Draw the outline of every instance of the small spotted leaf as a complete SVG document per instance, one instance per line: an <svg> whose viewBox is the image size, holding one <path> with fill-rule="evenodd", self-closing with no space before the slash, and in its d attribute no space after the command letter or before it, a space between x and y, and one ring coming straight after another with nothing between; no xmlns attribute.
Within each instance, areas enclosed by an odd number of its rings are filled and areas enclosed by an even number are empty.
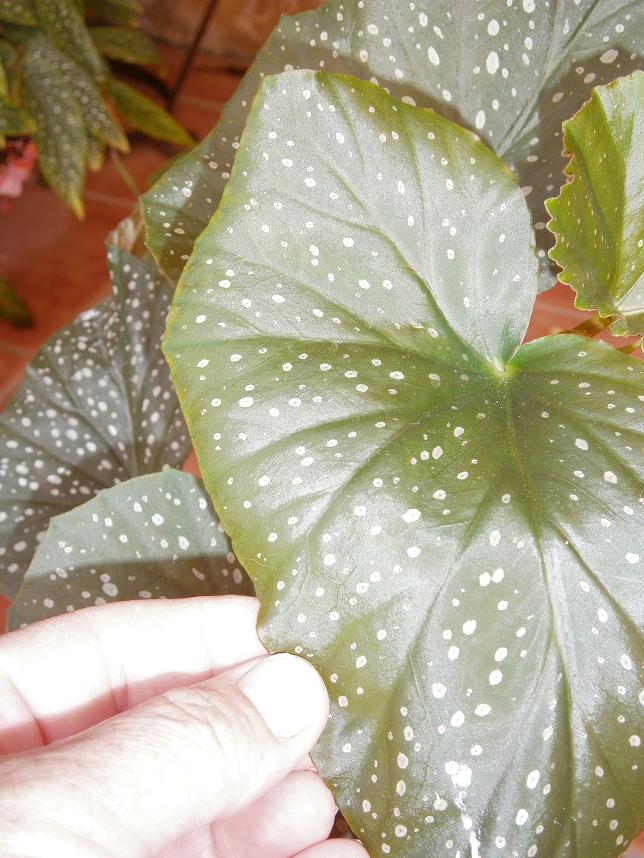
<svg viewBox="0 0 644 858"><path fill-rule="evenodd" d="M125 121L133 128L142 132L152 138L180 146L190 146L195 142L190 134L166 111L151 99L119 80L112 78L108 84L108 90L116 108Z"/></svg>
<svg viewBox="0 0 644 858"><path fill-rule="evenodd" d="M23 26L35 27L37 23L32 2L29 0L0 0L0 23L5 22Z"/></svg>
<svg viewBox="0 0 644 858"><path fill-rule="evenodd" d="M17 57L17 53L13 46L6 40L0 37L0 96L9 97L12 92L15 79L15 69Z"/></svg>
<svg viewBox="0 0 644 858"><path fill-rule="evenodd" d="M60 70L42 50L39 39L35 39L27 44L21 67L23 78L22 96L25 107L37 124L33 139L37 149L39 167L46 181L62 200L68 204L79 217L83 216L82 190L84 186L87 140L82 109Z"/></svg>
<svg viewBox="0 0 644 858"><path fill-rule="evenodd" d="M95 26L89 29L92 38L100 54L111 59L128 63L158 66L162 66L163 62L155 44L145 33L130 27L116 26Z"/></svg>
<svg viewBox="0 0 644 858"><path fill-rule="evenodd" d="M27 112L0 94L0 135L8 135L6 136L29 134L35 130L35 124L33 120Z"/></svg>
<svg viewBox="0 0 644 858"><path fill-rule="evenodd" d="M33 325L33 318L28 307L16 291L11 283L5 279L0 277L0 318L8 323L17 327L29 327Z"/></svg>
<svg viewBox="0 0 644 858"><path fill-rule="evenodd" d="M608 346L568 335L520 345L536 292L537 274L529 212L510 171L469 132L434 113L393 100L381 88L352 78L292 71L264 81L252 109L220 207L200 239L174 296L164 346L209 493L261 600L260 635L268 648L302 654L316 665L329 686L332 718L313 756L348 821L371 855L415 858L446 854L468 856L515 855L545 858L615 858L637 830L641 775L641 603L644 366Z"/></svg>
<svg viewBox="0 0 644 858"><path fill-rule="evenodd" d="M216 128L143 197L150 248L168 275L177 280L197 238L215 212L228 176L250 104L263 76L295 67L346 73L379 83L395 96L438 111L476 131L516 172L536 225L542 273L541 288L548 288L554 281L547 254L553 238L545 228L544 200L558 191L563 166L561 124L581 106L594 87L641 66L639 52L644 41L644 19L633 0L559 0L554 4L529 0L486 0L485 4L464 0L419 0L413 3L394 3L390 0L329 0L319 9L282 19L227 106Z"/></svg>
<svg viewBox="0 0 644 858"><path fill-rule="evenodd" d="M106 68L95 46L85 22L84 17L77 4L72 0L33 0L40 26L51 38L58 48L81 64L95 77L100 80L106 76Z"/></svg>
<svg viewBox="0 0 644 858"><path fill-rule="evenodd" d="M42 36L32 41L30 46L34 56L34 63L39 61L45 64L45 69L50 66L56 69L68 90L72 93L80 107L89 144L89 138L93 136L122 152L127 152L130 148L125 134L106 104L100 89L93 78L84 67L55 47L47 37Z"/></svg>
<svg viewBox="0 0 644 858"><path fill-rule="evenodd" d="M86 606L144 598L177 598L202 595L253 594L252 584L240 567L199 480L188 474L173 469L160 473L138 477L101 492L85 504L53 518L29 568L10 612L10 628L15 628Z"/></svg>
<svg viewBox="0 0 644 858"><path fill-rule="evenodd" d="M87 166L89 170L94 171L100 170L104 163L105 157L106 146L104 142L96 137L91 136L88 140L87 157Z"/></svg>
<svg viewBox="0 0 644 858"><path fill-rule="evenodd" d="M139 259L121 248L131 246L135 228L124 224L109 251L113 295L54 336L42 349L27 369L26 378L12 403L0 417L0 593L13 598L50 518L84 503L101 490L135 476L183 465L191 446L159 345L171 291L151 260Z"/></svg>
<svg viewBox="0 0 644 858"><path fill-rule="evenodd" d="M597 310L603 316L618 316L611 326L612 333L620 335L644 334L644 72L637 72L593 91L592 97L573 118L564 124L564 146L571 158L564 171L570 179L556 199L548 201L547 208L552 217L547 226L557 239L549 255L563 268L559 278L577 292L576 304L580 309Z"/></svg>
<svg viewBox="0 0 644 858"><path fill-rule="evenodd" d="M87 10L93 13L101 19L126 26L132 26L136 24L138 16L142 13L142 8L139 0L85 0L85 6Z"/></svg>

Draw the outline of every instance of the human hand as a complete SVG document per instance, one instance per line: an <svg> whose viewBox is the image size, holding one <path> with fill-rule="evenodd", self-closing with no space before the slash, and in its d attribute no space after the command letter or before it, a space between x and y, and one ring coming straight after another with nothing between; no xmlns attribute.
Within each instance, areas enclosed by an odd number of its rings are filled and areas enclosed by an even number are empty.
<svg viewBox="0 0 644 858"><path fill-rule="evenodd" d="M168 601L134 602L85 609L0 637L0 756L0 813L0 857L7 858L286 858L367 858L357 841L326 840L335 814L334 800L308 760L308 753L326 724L329 701L321 679L308 663L291 655L267 656L255 633L257 600L243 597L215 597Z"/></svg>

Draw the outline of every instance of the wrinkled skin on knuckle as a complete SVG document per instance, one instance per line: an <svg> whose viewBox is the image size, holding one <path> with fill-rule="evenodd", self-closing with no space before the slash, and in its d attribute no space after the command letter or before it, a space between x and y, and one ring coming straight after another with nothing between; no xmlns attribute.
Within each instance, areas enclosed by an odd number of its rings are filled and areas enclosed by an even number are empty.
<svg viewBox="0 0 644 858"><path fill-rule="evenodd" d="M201 755L206 754L212 762L213 777L218 777L223 784L245 773L253 773L262 758L269 733L251 703L232 688L223 688L216 691L200 686L194 686L169 690L154 701L154 719L155 729L163 733L169 731L174 738L193 746L195 752Z"/></svg>
<svg viewBox="0 0 644 858"><path fill-rule="evenodd" d="M90 761L76 755L73 741L58 744L44 752L28 752L0 760L0 854L3 858L24 857L28 855L64 855L68 858L111 858L114 854L110 839L132 848L129 854L134 855L134 833L126 828L107 803L101 790L93 782L91 772L100 761ZM105 831L110 831L110 837L102 837Z"/></svg>

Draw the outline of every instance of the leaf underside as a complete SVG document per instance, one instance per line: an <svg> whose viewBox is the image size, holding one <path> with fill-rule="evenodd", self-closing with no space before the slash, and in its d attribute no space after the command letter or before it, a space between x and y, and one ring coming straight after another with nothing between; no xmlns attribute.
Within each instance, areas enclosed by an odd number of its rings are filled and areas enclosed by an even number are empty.
<svg viewBox="0 0 644 858"><path fill-rule="evenodd" d="M643 619L637 584L642 565L642 365L602 344L559 335L519 347L537 288L529 212L507 169L471 135L437 115L391 100L380 87L333 75L294 72L265 80L254 104L221 205L199 240L174 297L164 346L210 496L262 603L259 631L267 648L305 654L323 674L332 700L330 724L313 755L344 814L371 854L418 858L444 854L445 845L464 856L511 854L555 858L617 856L639 828L641 686L636 673L644 655L638 628Z"/></svg>
<svg viewBox="0 0 644 858"><path fill-rule="evenodd" d="M217 126L196 149L179 162L143 197L149 247L169 277L177 281L196 240L214 213L228 177L250 103L263 76L291 68L324 69L376 81L398 98L406 97L418 105L430 107L476 131L516 172L536 224L542 275L539 288L547 288L555 283L546 252L553 241L545 226L544 200L558 191L563 167L561 125L589 97L592 87L628 73L642 64L638 53L644 37L644 19L633 0L564 0L547 4L526 0L492 0L480 11L468 0L420 0L414 3L392 5L391 0L329 0L318 10L283 18L226 107Z"/></svg>
<svg viewBox="0 0 644 858"><path fill-rule="evenodd" d="M151 260L140 259L122 249L137 232L133 227L122 226L108 252L113 294L94 309L88 311L49 340L28 368L22 387L0 418L0 593L13 598L50 518L86 502L100 490L138 475L183 465L191 446L159 345L171 291Z"/></svg>
<svg viewBox="0 0 644 858"><path fill-rule="evenodd" d="M611 326L612 333L620 335L644 334L644 166L644 72L638 72L595 90L591 98L574 117L563 125L565 151L571 158L564 172L571 178L556 199L548 201L547 208L552 218L548 225L557 240L549 255L563 268L559 280L572 286L577 294L576 305L582 309L598 310L602 316L618 316Z"/></svg>
<svg viewBox="0 0 644 858"><path fill-rule="evenodd" d="M174 598L203 595L253 594L252 584L238 565L200 481L188 474L173 470L139 477L102 491L90 501L53 519L24 579L21 589L10 611L10 628L16 628L86 606L133 599Z"/></svg>

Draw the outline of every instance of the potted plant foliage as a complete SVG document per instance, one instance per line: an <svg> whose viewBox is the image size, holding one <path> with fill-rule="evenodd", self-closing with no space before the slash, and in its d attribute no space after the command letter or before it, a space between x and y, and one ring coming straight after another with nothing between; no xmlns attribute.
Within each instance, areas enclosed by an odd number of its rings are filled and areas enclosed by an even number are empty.
<svg viewBox="0 0 644 858"><path fill-rule="evenodd" d="M137 0L88 0L87 4L72 0L3 0L0 4L0 149L5 149L6 138L17 138L18 143L33 139L41 173L51 188L81 217L83 213L82 195L87 170L100 170L107 148L126 153L129 147L119 116L131 127L156 139L182 146L190 145L192 138L162 107L115 76L110 61L161 68L163 63L154 43L135 26L141 10ZM0 190L4 171L6 184L16 171L16 158L25 158L21 148L16 155L15 146L8 149L4 167L0 164ZM10 196L16 182L4 191Z"/></svg>
<svg viewBox="0 0 644 858"><path fill-rule="evenodd" d="M0 465L3 590L14 598L10 626L117 599L255 591L261 602L259 633L269 651L290 651L313 661L329 688L332 716L313 757L349 824L372 856L619 856L641 825L641 637L643 369L632 338L620 349L592 337L601 330L642 338L642 123L641 20L631 3L523 2L392 4L383 0L330 1L317 11L283 19L209 137L176 164L142 200L146 230L134 217L110 237L113 297L45 345L4 418ZM558 278L571 286L590 321L577 330L522 343L538 290ZM194 444L204 482L178 471Z"/></svg>

